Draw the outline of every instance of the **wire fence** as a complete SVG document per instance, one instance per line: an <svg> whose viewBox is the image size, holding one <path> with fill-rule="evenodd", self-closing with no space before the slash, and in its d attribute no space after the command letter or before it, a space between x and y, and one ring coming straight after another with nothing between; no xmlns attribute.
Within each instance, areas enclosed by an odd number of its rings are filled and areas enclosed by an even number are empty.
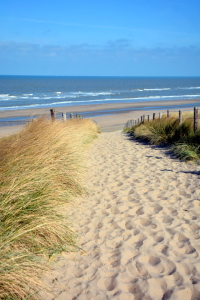
<svg viewBox="0 0 200 300"><path fill-rule="evenodd" d="M194 132L196 132L198 128L198 120L200 117L198 111L199 107L194 107L193 112L192 114L191 111L191 109L185 110L184 108L184 111L180 110L170 110L158 112L157 113L153 112L152 114L144 115L137 119L132 119L127 121L124 128L127 129L133 127L137 125L143 124L146 122L150 122L151 120L160 119L160 120L164 117L169 118L171 117L176 118L179 120L179 124L182 124L183 120L183 114L184 112L184 117L186 116L187 119L193 119L194 127ZM191 115L186 115L187 112L191 113L190 114ZM177 113L177 117L176 115Z"/></svg>
<svg viewBox="0 0 200 300"><path fill-rule="evenodd" d="M68 119L83 119L83 116L79 114L67 113L57 111L54 109L50 109L50 115L52 120L59 119L63 119L61 120L66 121Z"/></svg>
<svg viewBox="0 0 200 300"><path fill-rule="evenodd" d="M49 117L50 115L50 114L48 115L44 114L40 114L38 115L30 116L14 117L9 117L4 119L0 119L0 127L8 126L19 125L24 125L28 123L37 118L42 117Z"/></svg>
<svg viewBox="0 0 200 300"><path fill-rule="evenodd" d="M18 125L25 125L28 123L32 122L34 119L43 117L47 118L51 118L53 120L61 120L65 121L68 119L72 119L76 118L77 119L81 119L83 118L82 115L78 114L66 113L58 111L54 109L50 109L50 113L48 114L39 114L32 116L11 117L9 117L4 119L0 119L0 127Z"/></svg>

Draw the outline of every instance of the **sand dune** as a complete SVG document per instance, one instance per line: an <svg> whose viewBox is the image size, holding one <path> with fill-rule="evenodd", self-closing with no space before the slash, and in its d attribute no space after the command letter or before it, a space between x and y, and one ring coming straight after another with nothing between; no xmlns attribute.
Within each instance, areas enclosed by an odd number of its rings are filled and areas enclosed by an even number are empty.
<svg viewBox="0 0 200 300"><path fill-rule="evenodd" d="M49 292L42 291L41 296L46 300L55 299L64 300L78 299L103 300L107 299L162 300L170 299L177 300L195 300L200 299L200 188L199 184L200 172L200 166L179 161L168 154L166 149L143 144L130 140L128 136L117 131L102 134L92 147L90 155L90 166L88 174L89 190L89 195L77 200L79 204L72 207L70 218L74 225L74 230L78 233L80 238L79 243L82 249L76 253L63 253L54 266L48 277Z"/></svg>

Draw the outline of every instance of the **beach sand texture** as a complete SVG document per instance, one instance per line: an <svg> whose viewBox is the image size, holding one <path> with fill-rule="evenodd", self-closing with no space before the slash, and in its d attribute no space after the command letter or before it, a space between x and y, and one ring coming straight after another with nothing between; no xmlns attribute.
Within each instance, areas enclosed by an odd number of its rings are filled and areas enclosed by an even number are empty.
<svg viewBox="0 0 200 300"><path fill-rule="evenodd" d="M140 143L132 140L127 135L117 132L102 133L91 149L90 157L89 182L89 195L77 200L79 204L70 208L70 217L76 231L80 237L79 244L83 249L76 253L63 253L55 264L47 280L50 291L41 293L43 299L47 300L52 299L66 300L77 299L103 300L108 299L133 300L165 300L169 299L178 300L195 300L200 299L200 188L199 184L200 166L189 163L185 163L173 158L167 153L167 149Z"/></svg>

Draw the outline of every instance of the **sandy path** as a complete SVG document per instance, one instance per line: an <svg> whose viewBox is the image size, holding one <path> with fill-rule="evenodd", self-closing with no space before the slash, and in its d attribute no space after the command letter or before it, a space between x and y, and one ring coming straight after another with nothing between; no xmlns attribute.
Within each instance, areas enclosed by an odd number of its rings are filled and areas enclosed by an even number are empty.
<svg viewBox="0 0 200 300"><path fill-rule="evenodd" d="M81 200L80 205L72 210L71 217L75 222L74 226L80 237L81 246L84 251L72 255L65 253L60 257L53 270L49 282L52 293L42 294L45 300L54 299L64 300L77 299L103 300L108 299L165 300L169 299L178 300L195 300L200 299L200 188L199 184L200 172L200 166L181 162L166 155L166 149L161 149L130 140L127 136L119 132L102 133L100 137L95 143L91 151L90 188L90 194Z"/></svg>

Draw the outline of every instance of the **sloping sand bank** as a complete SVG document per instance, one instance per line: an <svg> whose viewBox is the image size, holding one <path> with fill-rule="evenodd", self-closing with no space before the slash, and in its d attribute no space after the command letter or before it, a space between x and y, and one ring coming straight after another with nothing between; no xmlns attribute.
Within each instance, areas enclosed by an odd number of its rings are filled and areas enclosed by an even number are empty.
<svg viewBox="0 0 200 300"><path fill-rule="evenodd" d="M170 157L166 149L142 144L117 131L109 133L103 133L95 143L91 151L91 164L89 172L90 194L79 201L78 207L74 206L71 210L71 219L80 237L80 244L83 250L73 254L63 253L54 266L48 280L50 292L42 292L43 300L56 299L63 300L78 299L103 300L108 299L165 300L169 299L178 300L195 300L200 299L200 188L199 184L200 172L200 166L182 162Z"/></svg>

